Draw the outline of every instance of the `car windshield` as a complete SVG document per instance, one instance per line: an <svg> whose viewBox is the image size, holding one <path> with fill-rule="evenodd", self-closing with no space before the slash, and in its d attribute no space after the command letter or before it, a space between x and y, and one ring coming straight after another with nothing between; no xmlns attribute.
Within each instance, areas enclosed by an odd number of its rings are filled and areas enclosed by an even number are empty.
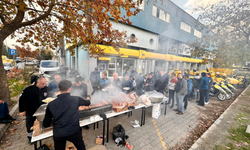
<svg viewBox="0 0 250 150"><path fill-rule="evenodd" d="M42 62L41 65L41 67L48 68L54 67L58 67L58 62Z"/></svg>

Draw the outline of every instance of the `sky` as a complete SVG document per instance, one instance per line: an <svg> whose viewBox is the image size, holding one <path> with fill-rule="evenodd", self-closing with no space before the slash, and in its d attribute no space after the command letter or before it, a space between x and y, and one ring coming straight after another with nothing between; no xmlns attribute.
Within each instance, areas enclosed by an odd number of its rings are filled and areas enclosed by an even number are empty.
<svg viewBox="0 0 250 150"><path fill-rule="evenodd" d="M198 16L198 14L195 14L193 11L193 10L195 7L195 6L203 4L202 5L206 4L204 5L211 4L215 4L221 1L222 0L171 0L172 2L176 4L184 10L195 18L199 17Z"/></svg>

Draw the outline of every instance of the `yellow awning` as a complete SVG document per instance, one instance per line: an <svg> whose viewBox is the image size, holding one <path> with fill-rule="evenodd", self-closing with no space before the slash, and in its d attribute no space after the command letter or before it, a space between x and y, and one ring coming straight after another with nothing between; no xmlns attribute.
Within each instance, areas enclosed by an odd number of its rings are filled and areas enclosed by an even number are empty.
<svg viewBox="0 0 250 150"><path fill-rule="evenodd" d="M109 61L111 60L111 58L105 57L98 57L98 60Z"/></svg>
<svg viewBox="0 0 250 150"><path fill-rule="evenodd" d="M189 62L194 63L200 63L204 61L200 59L198 59L190 58L178 56L167 54L162 54L150 52L148 52L144 50L135 50L124 48L120 48L120 50L119 52L115 51L115 49L111 46L101 45L97 45L101 47L100 48L104 49L104 55L108 56L112 55L110 56L130 57L133 57L141 59L155 59L169 61Z"/></svg>

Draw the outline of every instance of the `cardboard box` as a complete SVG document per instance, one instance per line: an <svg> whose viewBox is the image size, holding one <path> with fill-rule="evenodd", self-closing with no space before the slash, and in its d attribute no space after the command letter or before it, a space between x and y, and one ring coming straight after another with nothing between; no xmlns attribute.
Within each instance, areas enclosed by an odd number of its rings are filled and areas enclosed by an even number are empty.
<svg viewBox="0 0 250 150"><path fill-rule="evenodd" d="M117 108L113 108L114 111L116 112L120 112L128 110L128 106L125 106L125 107L121 109Z"/></svg>
<svg viewBox="0 0 250 150"><path fill-rule="evenodd" d="M95 143L101 145L103 141L103 139L101 138L96 138L96 139Z"/></svg>

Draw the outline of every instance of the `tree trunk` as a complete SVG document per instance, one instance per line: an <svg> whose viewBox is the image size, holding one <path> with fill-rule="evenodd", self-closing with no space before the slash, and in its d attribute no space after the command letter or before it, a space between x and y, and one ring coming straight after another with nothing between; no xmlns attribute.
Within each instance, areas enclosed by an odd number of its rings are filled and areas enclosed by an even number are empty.
<svg viewBox="0 0 250 150"><path fill-rule="evenodd" d="M6 70L5 72L2 60L2 57L0 57L0 99L7 102L9 106L10 104L11 106L12 102L10 98L10 94L8 82L6 74ZM2 50L3 44L4 39L1 39L0 37L0 50ZM2 55L2 51L0 51L1 56Z"/></svg>

